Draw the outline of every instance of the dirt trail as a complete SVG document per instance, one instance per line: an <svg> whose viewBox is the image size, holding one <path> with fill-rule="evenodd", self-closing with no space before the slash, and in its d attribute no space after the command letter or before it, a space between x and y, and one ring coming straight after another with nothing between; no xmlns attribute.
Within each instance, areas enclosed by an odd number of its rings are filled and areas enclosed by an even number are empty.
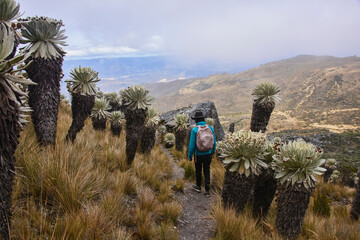
<svg viewBox="0 0 360 240"><path fill-rule="evenodd" d="M204 240L208 239L214 235L215 228L215 224L214 220L210 216L210 212L212 204L215 200L215 196L205 197L202 193L198 193L191 189L193 183L185 182L185 186L184 193L178 192L176 193L176 197L182 207L182 211L181 215L178 220L178 228L180 237L179 240ZM167 149L162 146L163 151L168 155L173 164L174 171L173 176L173 180L182 179L184 175L184 170L175 163L174 159Z"/></svg>

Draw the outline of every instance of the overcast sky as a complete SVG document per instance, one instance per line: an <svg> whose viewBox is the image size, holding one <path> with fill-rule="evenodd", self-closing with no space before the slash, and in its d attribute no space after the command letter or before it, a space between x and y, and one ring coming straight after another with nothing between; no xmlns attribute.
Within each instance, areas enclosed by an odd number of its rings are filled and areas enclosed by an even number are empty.
<svg viewBox="0 0 360 240"><path fill-rule="evenodd" d="M55 0L19 0L21 12L25 12L23 17L32 16L46 16L63 20L68 38L67 58L84 58L102 56L136 56L160 54L175 56L188 61L213 61L225 64L251 63L265 63L271 60L277 60L303 54L342 56L360 55L360 0L221 0Z"/></svg>

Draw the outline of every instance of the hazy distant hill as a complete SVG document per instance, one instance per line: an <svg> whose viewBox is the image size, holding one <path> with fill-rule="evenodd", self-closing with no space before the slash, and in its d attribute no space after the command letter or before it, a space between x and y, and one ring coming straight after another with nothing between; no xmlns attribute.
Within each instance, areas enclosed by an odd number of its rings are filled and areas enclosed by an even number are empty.
<svg viewBox="0 0 360 240"><path fill-rule="evenodd" d="M74 68L80 65L84 67L91 67L98 72L101 79L98 85L103 92L113 92L132 85L157 82L161 80L164 81L188 78L208 76L208 75L220 72L238 72L248 68L245 66L225 67L216 65L212 63L187 64L169 56L148 56L144 57L130 57L108 58L84 59L65 59L63 66L64 80L68 79L70 71ZM62 85L62 92L63 94L67 91L64 83Z"/></svg>
<svg viewBox="0 0 360 240"><path fill-rule="evenodd" d="M162 111L166 111L206 100L214 101L225 125L231 122L237 122L240 127L248 125L252 107L252 99L251 92L258 83L265 81L271 81L281 88L280 96L282 100L276 107L276 111L273 115L271 122L270 130L277 130L287 128L315 126L338 129L344 128L349 129L360 126L360 57L352 57L340 58L328 56L316 56L302 55L293 58L270 63L236 74L217 74L202 78L175 81L166 83L146 84L147 88L156 99L154 104L156 108Z"/></svg>

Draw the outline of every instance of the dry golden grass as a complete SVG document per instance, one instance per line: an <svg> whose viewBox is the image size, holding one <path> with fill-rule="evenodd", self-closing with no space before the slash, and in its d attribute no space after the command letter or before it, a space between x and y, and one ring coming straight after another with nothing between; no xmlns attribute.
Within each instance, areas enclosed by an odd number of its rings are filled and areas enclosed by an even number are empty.
<svg viewBox="0 0 360 240"><path fill-rule="evenodd" d="M128 240L132 240L133 238L132 239L132 234L129 233L126 229L127 228L120 228L118 229L112 233L111 237L108 239L115 239Z"/></svg>
<svg viewBox="0 0 360 240"><path fill-rule="evenodd" d="M225 170L221 162L216 157L212 159L211 168L211 187L217 196L217 200L213 207L211 215L216 223L216 235L211 239L222 240L228 240L255 239L278 240L283 238L277 233L275 224L276 216L276 202L274 200L269 211L267 218L259 223L253 219L252 214L251 204L247 205L243 213L238 215L233 209L223 209L221 202L221 191L223 183ZM349 203L354 197L356 189L329 183L323 184L323 177L317 177L319 183L313 194L314 196L318 191L325 192L331 200L330 206L331 208L331 214L330 218L318 216L313 212L314 198L311 197L307 212L305 216L301 233L298 239L301 240L310 239L325 240L329 239L346 240L360 239L360 223L357 221L352 221L349 214L351 208L350 204L343 205L344 198ZM195 177L195 172L194 163L187 160L185 154L172 149L171 153L177 160L178 165L185 169L184 177L186 180L193 181Z"/></svg>
<svg viewBox="0 0 360 240"><path fill-rule="evenodd" d="M251 239L264 239L265 235L261 228L251 216L251 212L247 209L242 215L237 215L235 209L230 208L224 209L220 201L218 201L213 207L212 216L216 223L216 233L213 239L226 239L230 240ZM272 235L277 235L273 230ZM280 238L270 238L272 239L282 239Z"/></svg>
<svg viewBox="0 0 360 240"><path fill-rule="evenodd" d="M153 150L149 156L140 155L135 157L132 167L131 171L135 173L138 178L148 183L152 187L157 190L159 190L162 181L169 179L172 175L173 171L171 163L165 154L163 154L161 149L158 147Z"/></svg>
<svg viewBox="0 0 360 240"><path fill-rule="evenodd" d="M123 131L120 137L113 136L108 130L104 132L93 131L90 120L87 120L84 128L77 136L74 144L64 141L72 120L70 107L62 103L59 114L56 147L42 147L37 144L35 133L32 125L28 124L21 134L19 146L16 153L16 176L14 181L12 226L10 230L12 239L165 239L159 236L178 236L177 230L173 228L174 214L170 209L170 214L162 214L159 210L160 203L165 203L172 207L173 201L171 197L171 184L172 166L167 156L162 152L160 147L156 146L148 157L137 153L133 165L129 167L126 161L125 146L125 132ZM172 237L168 239L177 239Z"/></svg>
<svg viewBox="0 0 360 240"><path fill-rule="evenodd" d="M331 206L331 215L329 219L318 216L314 214L308 209L304 222L301 234L299 239L319 239L323 240L328 239L338 239L351 240L360 239L359 222L351 220L349 213L351 206L349 205L342 205L336 204Z"/></svg>
<svg viewBox="0 0 360 240"><path fill-rule="evenodd" d="M137 220L136 222L137 226L137 230L136 235L137 235L139 239L148 239L146 240L156 239L156 231L155 224L154 226L152 219L151 221L152 215L151 213L146 213L142 212L138 214L142 214Z"/></svg>
<svg viewBox="0 0 360 240"><path fill-rule="evenodd" d="M149 157L137 154L132 166L127 165L125 155L125 131L118 137L113 137L109 131L97 132L93 130L88 119L83 130L78 135L73 145L64 141L71 120L69 107L63 105L60 109L56 147L43 148L38 145L33 127L30 123L21 134L20 143L16 153L16 175L13 194L13 212L11 232L11 239L175 239L179 238L178 231L174 226L180 213L180 205L172 198L171 185L172 165L167 156L156 145ZM354 189L321 182L316 191L325 191L332 200L330 218L323 218L313 213L313 199L311 199L299 239L360 239L360 222L351 220L349 215L350 205L342 205L343 199L352 199L355 193ZM274 201L270 209L267 219L259 224L252 218L251 207L247 206L244 212L238 216L232 209L222 209L220 196L213 207L212 216L216 222L216 234L212 239L281 239L275 229L276 205ZM211 184L216 193L220 193L225 169L218 160L214 159L211 166ZM192 179L195 175L193 162L188 162L184 153L178 153L179 164L187 170L188 179ZM182 179L175 182L174 191L183 190L185 184Z"/></svg>
<svg viewBox="0 0 360 240"><path fill-rule="evenodd" d="M159 240L175 240L179 239L179 234L176 228L172 223L162 222L158 228L157 227L158 236L157 236Z"/></svg>
<svg viewBox="0 0 360 240"><path fill-rule="evenodd" d="M169 220L174 224L176 223L181 211L181 207L178 202L173 201L171 202L162 204L159 208L160 215L165 219Z"/></svg>
<svg viewBox="0 0 360 240"><path fill-rule="evenodd" d="M225 172L225 169L220 161L217 157L215 157L212 159L211 166L211 188L215 191L219 193L221 193L223 185Z"/></svg>
<svg viewBox="0 0 360 240"><path fill-rule="evenodd" d="M195 181L196 177L196 175L195 166L193 161L189 161L185 158L184 158L178 163L180 167L184 168L184 179L191 181Z"/></svg>
<svg viewBox="0 0 360 240"><path fill-rule="evenodd" d="M297 240L313 239L320 240L326 240L330 239L337 240L351 240L360 239L360 222L351 220L349 212L350 212L351 204L343 205L343 199L347 199L351 201L355 193L355 189L335 184L328 183L324 184L321 179L313 195L318 191L324 191L332 200L330 204L331 210L331 214L330 218L318 216L313 212L314 199L312 196L305 217L301 233ZM219 192L216 204L213 207L212 216L215 220L216 224L216 234L213 239L262 239L275 240L282 239L276 231L275 223L276 217L276 203L274 199L266 220L259 224L253 219L251 206L247 205L243 213L237 216L233 209L224 209L221 204L221 198ZM212 180L213 182L216 178L223 179L223 167L215 162L211 164ZM221 176L212 176L217 174Z"/></svg>
<svg viewBox="0 0 360 240"><path fill-rule="evenodd" d="M102 204L101 206L103 211L105 215L109 217L117 224L125 224L129 223L131 218L129 215L128 209L127 208L127 204L125 200L125 194L122 192L115 192L109 191L105 193L104 194L102 198Z"/></svg>
<svg viewBox="0 0 360 240"><path fill-rule="evenodd" d="M113 192L121 192L125 193L129 195L136 194L137 190L137 186L141 183L140 182L137 177L133 175L130 171L125 171L127 172L116 172L109 177L111 182L110 187L111 188Z"/></svg>
<svg viewBox="0 0 360 240"><path fill-rule="evenodd" d="M169 182L167 181L163 181L160 186L159 192L158 195L158 200L162 203L163 203L169 200L171 193L171 187Z"/></svg>
<svg viewBox="0 0 360 240"><path fill-rule="evenodd" d="M138 202L137 205L141 211L153 212L155 210L159 203L158 202L154 192L149 188L147 187L143 187L138 190L137 199Z"/></svg>
<svg viewBox="0 0 360 240"><path fill-rule="evenodd" d="M322 180L321 183L317 189L315 190L325 192L330 198L330 199L334 201L341 202L344 200L342 199L350 199L354 198L356 190L355 188L351 188L347 186L343 186L338 184L326 183L322 183Z"/></svg>
<svg viewBox="0 0 360 240"><path fill-rule="evenodd" d="M173 189L175 191L185 192L184 191L185 185L185 181L182 179L177 179L174 184Z"/></svg>
<svg viewBox="0 0 360 240"><path fill-rule="evenodd" d="M186 151L186 147L185 145L182 152L177 150L175 147L170 148L169 150L171 154L175 160L176 161L180 161L184 159L187 159Z"/></svg>

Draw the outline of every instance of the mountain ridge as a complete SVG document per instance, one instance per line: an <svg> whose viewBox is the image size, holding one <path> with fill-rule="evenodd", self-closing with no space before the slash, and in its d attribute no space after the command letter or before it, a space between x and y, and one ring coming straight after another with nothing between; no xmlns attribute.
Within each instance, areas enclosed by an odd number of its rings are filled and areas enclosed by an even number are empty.
<svg viewBox="0 0 360 240"><path fill-rule="evenodd" d="M202 78L197 78L161 83L145 84L146 88L150 90L150 94L156 97L154 107L163 112L203 101L214 101L220 115L226 126L232 120L242 127L247 125L252 107L252 98L251 93L255 86L261 82L268 81L272 82L281 88L280 96L283 100L276 104L275 113L275 120L283 119L285 122L291 120L296 125L310 126L315 124L337 126L344 125L348 128L360 126L359 96L360 90L360 58L355 56L341 58L337 57L327 56L299 55L293 58L271 62L234 74L225 73L212 75ZM292 126L270 126L274 130Z"/></svg>

